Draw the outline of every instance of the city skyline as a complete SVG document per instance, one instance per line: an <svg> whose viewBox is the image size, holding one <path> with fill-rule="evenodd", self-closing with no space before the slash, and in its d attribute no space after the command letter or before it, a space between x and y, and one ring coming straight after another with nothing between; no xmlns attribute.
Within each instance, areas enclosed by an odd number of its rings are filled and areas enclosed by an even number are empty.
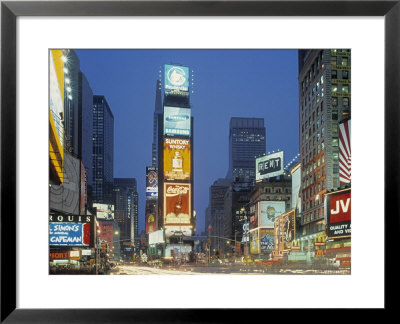
<svg viewBox="0 0 400 324"><path fill-rule="evenodd" d="M115 122L114 140L114 178L123 177L137 178L139 200L139 231L144 230L145 186L145 167L151 165L152 124L156 91L156 80L161 78L160 70L163 64L180 63L190 68L194 76L194 85L191 89L191 103L194 120L194 199L197 216L197 231L199 235L204 229L205 210L208 205L209 188L216 179L225 177L229 166L228 138L230 117L247 117L264 118L266 133L266 153L279 150L285 151L285 165L299 153L298 110L297 50L76 50L82 72L85 74L95 95L104 95L113 113Z"/></svg>

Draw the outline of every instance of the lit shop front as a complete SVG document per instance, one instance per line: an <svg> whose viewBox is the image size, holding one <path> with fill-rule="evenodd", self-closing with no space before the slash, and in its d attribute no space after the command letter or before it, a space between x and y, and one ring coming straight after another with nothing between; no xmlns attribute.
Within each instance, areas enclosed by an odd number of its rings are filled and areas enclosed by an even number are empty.
<svg viewBox="0 0 400 324"><path fill-rule="evenodd" d="M93 265L95 256L94 243L94 228L95 224L93 215L49 215L49 244L50 248L49 255L49 261L50 269L59 268L77 270L84 268L89 268Z"/></svg>
<svg viewBox="0 0 400 324"><path fill-rule="evenodd" d="M336 191L326 194L327 214L327 228L326 251L326 257L333 260L341 266L347 267L351 266L351 188L348 188Z"/></svg>

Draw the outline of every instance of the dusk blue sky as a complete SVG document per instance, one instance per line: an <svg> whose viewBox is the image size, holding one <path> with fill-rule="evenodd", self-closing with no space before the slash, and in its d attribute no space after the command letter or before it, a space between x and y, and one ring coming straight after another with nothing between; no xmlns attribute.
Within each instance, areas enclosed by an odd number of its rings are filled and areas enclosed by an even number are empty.
<svg viewBox="0 0 400 324"><path fill-rule="evenodd" d="M231 117L256 117L263 118L266 129L266 151L284 150L286 164L299 153L298 126L298 76L297 50L76 50L80 63L81 71L86 75L94 94L105 96L114 116L114 177L133 177L137 179L139 199L139 231L144 230L145 194L145 167L151 164L151 146L153 138L153 115L155 103L156 83L161 67L169 63L181 63L194 71L194 92L191 96L192 115L194 120L194 208L197 213L197 233L204 231L204 218L209 199L209 187L216 179L226 177L229 153L228 145L229 123Z"/></svg>

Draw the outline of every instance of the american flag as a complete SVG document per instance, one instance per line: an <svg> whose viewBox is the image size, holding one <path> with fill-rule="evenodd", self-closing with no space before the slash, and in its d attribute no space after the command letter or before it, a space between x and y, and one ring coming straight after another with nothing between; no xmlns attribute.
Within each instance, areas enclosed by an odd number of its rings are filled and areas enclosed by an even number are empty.
<svg viewBox="0 0 400 324"><path fill-rule="evenodd" d="M351 144L350 140L351 126L351 121L349 120L339 125L339 177L340 185L351 183Z"/></svg>

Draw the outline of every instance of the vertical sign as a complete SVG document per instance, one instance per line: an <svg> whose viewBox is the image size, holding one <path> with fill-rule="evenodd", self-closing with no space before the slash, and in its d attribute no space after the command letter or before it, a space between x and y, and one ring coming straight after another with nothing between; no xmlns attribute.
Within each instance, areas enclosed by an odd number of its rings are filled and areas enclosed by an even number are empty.
<svg viewBox="0 0 400 324"><path fill-rule="evenodd" d="M350 140L351 128L351 121L349 120L339 125L339 177L340 185L346 184L351 182L351 144Z"/></svg>

